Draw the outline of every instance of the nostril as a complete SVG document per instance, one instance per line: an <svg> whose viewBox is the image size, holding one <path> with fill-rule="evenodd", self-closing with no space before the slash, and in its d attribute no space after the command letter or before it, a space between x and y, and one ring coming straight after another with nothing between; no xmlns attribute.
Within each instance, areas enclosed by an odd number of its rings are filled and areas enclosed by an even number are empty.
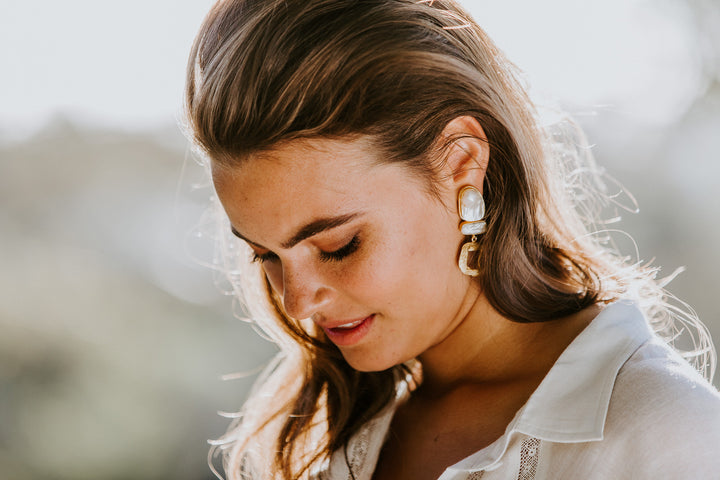
<svg viewBox="0 0 720 480"><path fill-rule="evenodd" d="M283 305L287 314L292 318L299 319L313 318L317 313L326 304L329 299L329 290L321 286L304 284L302 288L291 287L286 284L285 293L283 297Z"/></svg>

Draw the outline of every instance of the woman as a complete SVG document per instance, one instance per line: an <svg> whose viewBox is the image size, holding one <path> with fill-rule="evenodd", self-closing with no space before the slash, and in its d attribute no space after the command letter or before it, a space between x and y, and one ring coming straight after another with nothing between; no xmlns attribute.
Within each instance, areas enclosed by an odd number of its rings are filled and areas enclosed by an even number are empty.
<svg viewBox="0 0 720 480"><path fill-rule="evenodd" d="M224 239L228 273L251 314L283 351L246 403L242 418L221 442L228 478L435 479L525 479L712 478L720 469L720 398L714 389L657 336L672 334L671 311L651 270L623 262L587 231L593 190L599 188L578 133L551 136L542 130L514 69L471 18L453 0L230 0L217 3L208 15L193 46L188 71L186 108L190 135L209 162L216 191L236 239Z"/></svg>

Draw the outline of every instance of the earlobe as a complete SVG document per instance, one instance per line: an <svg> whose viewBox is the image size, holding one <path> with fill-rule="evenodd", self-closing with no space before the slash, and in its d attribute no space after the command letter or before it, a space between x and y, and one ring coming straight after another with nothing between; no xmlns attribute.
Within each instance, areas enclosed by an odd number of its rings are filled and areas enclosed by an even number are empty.
<svg viewBox="0 0 720 480"><path fill-rule="evenodd" d="M483 128L475 118L468 116L462 116L456 118L447 124L443 132L443 136L448 143L448 154L446 158L446 166L448 176L456 186L467 185L475 185L481 192L489 159L489 144Z"/></svg>

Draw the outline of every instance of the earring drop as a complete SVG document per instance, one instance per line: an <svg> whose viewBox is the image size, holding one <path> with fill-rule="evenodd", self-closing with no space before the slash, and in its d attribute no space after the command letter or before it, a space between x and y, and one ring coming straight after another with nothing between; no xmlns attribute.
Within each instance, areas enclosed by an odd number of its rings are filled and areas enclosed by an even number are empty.
<svg viewBox="0 0 720 480"><path fill-rule="evenodd" d="M485 206L483 197L479 190L472 186L464 186L458 194L458 210L461 221L459 225L459 229L463 235L471 235L471 240L463 245L460 254L458 261L458 265L463 274L474 277L479 275L479 270L471 268L468 264L468 258L470 253L478 250L477 236L485 232L487 227L486 223L483 219L485 215Z"/></svg>

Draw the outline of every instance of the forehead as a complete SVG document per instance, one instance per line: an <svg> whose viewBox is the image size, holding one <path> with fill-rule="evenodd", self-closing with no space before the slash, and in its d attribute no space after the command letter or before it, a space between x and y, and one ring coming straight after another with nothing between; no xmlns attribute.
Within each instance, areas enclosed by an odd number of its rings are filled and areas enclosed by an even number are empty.
<svg viewBox="0 0 720 480"><path fill-rule="evenodd" d="M382 208L382 202L389 191L395 189L419 189L420 183L405 168L396 163L386 163L379 160L379 153L366 138L349 140L316 139L289 142L246 159L238 167L213 166L213 180L219 197L233 226L243 235L259 244L269 243L300 225L314 219Z"/></svg>
<svg viewBox="0 0 720 480"><path fill-rule="evenodd" d="M305 139L286 142L271 149L250 155L235 166L212 164L212 176L216 189L221 196L230 195L248 200L250 194L267 193L279 190L285 193L279 196L278 200L311 190L318 192L327 189L343 192L351 178L367 176L373 168L380 164L376 150L368 140L361 138L349 140L319 139Z"/></svg>

